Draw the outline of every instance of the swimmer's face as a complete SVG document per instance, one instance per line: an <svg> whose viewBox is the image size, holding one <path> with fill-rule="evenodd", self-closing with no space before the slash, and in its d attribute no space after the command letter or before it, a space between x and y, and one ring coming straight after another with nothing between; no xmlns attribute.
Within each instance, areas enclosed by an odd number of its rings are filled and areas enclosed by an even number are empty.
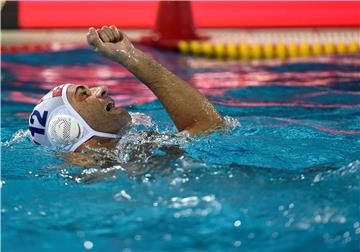
<svg viewBox="0 0 360 252"><path fill-rule="evenodd" d="M102 86L90 88L84 85L71 85L67 90L67 96L70 103L73 107L82 117L88 124L92 128L98 131L110 133L117 133L125 127L131 122L131 118L128 112L120 107L116 107L113 99L108 96L108 90L106 87Z"/></svg>

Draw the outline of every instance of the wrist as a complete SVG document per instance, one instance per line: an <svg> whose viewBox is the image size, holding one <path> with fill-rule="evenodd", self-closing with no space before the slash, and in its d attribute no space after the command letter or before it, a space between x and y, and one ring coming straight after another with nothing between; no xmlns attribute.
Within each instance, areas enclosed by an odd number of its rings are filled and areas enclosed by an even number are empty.
<svg viewBox="0 0 360 252"><path fill-rule="evenodd" d="M122 53L118 56L116 61L120 64L129 69L130 69L136 66L139 61L139 53L137 48L133 47L131 48L125 52L120 52Z"/></svg>

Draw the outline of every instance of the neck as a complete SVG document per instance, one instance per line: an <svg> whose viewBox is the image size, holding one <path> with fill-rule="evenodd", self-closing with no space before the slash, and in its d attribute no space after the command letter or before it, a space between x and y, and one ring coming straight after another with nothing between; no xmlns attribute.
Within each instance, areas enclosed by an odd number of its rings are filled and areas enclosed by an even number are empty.
<svg viewBox="0 0 360 252"><path fill-rule="evenodd" d="M93 137L81 145L76 149L76 152L79 152L85 149L92 148L101 148L114 149L116 146L119 140L119 139L104 138L102 137L95 136Z"/></svg>

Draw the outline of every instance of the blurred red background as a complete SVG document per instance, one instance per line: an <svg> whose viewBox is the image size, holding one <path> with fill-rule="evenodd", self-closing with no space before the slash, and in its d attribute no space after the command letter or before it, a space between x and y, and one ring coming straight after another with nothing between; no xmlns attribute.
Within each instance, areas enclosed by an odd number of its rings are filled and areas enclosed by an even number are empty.
<svg viewBox="0 0 360 252"><path fill-rule="evenodd" d="M200 28L235 28L276 27L360 27L360 2L354 1L314 1L310 2L302 1L245 1L241 2L225 1L193 1L192 5L195 25ZM20 1L18 19L20 28L82 28L91 25L98 27L107 24L113 24L123 28L151 28L155 24L158 2L148 1L128 1L116 2L104 1L100 2L82 1L67 2L53 1L49 2Z"/></svg>

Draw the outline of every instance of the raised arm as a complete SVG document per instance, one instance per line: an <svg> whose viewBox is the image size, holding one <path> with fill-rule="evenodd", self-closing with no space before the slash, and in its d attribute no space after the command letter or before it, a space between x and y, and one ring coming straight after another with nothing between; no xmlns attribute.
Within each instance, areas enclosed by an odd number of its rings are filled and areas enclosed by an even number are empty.
<svg viewBox="0 0 360 252"><path fill-rule="evenodd" d="M99 30L90 27L87 38L90 46L102 55L124 66L148 87L159 99L169 114L171 118L180 132L187 133L191 135L202 135L224 127L223 119L211 103L197 90L168 70L152 58L133 46L125 34L121 32L114 26L105 26Z"/></svg>

